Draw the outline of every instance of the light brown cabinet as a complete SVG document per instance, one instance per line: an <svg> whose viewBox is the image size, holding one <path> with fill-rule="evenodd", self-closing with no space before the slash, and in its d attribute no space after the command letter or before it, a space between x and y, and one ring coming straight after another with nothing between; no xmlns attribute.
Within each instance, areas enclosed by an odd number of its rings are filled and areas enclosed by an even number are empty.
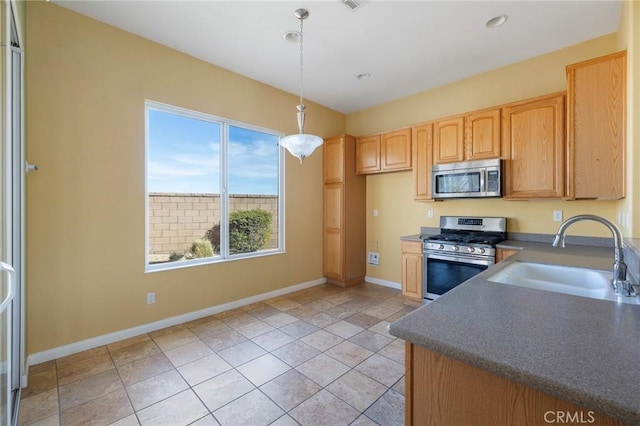
<svg viewBox="0 0 640 426"><path fill-rule="evenodd" d="M467 114L436 121L434 125L434 144L433 164L441 164L455 162L479 160L493 158L499 158L501 154L501 121L500 108L491 108L472 112Z"/></svg>
<svg viewBox="0 0 640 426"><path fill-rule="evenodd" d="M363 280L366 273L366 178L355 174L355 160L356 142L354 136L344 135L325 140L323 148L323 171L324 201L323 224L323 271L328 282L346 287L357 284Z"/></svg>
<svg viewBox="0 0 640 426"><path fill-rule="evenodd" d="M583 413L586 422L597 425L621 426L625 423L608 416L558 398L534 388L508 379L430 350L424 347L407 342L405 346L405 422L406 426L419 425L466 425L487 426L512 424L517 425L548 425L550 419L556 419L548 414Z"/></svg>
<svg viewBox="0 0 640 426"><path fill-rule="evenodd" d="M405 170L411 169L412 165L411 154L411 129L408 128L371 136L357 138L356 159L356 172L359 174L365 174Z"/></svg>
<svg viewBox="0 0 640 426"><path fill-rule="evenodd" d="M422 292L422 243L413 241L402 241L402 292L403 296L422 301Z"/></svg>
<svg viewBox="0 0 640 426"><path fill-rule="evenodd" d="M381 165L382 171L389 171L406 170L411 169L412 165L411 158L411 129L408 128L382 134L381 137Z"/></svg>
<svg viewBox="0 0 640 426"><path fill-rule="evenodd" d="M427 123L412 127L412 169L413 175L414 197L415 201L428 201L432 200L431 189L431 167L433 163L433 123Z"/></svg>
<svg viewBox="0 0 640 426"><path fill-rule="evenodd" d="M625 188L626 72L626 51L613 54L567 66L568 89L567 96L567 198L594 198L619 199L625 196Z"/></svg>
<svg viewBox="0 0 640 426"><path fill-rule="evenodd" d="M500 108L492 108L471 113L465 116L465 160L469 161L495 158L499 158L501 154L501 112Z"/></svg>
<svg viewBox="0 0 640 426"><path fill-rule="evenodd" d="M496 248L495 263L498 263L502 261L512 255L518 252L518 250L514 249L508 249Z"/></svg>
<svg viewBox="0 0 640 426"><path fill-rule="evenodd" d="M357 138L356 145L356 173L361 174L376 173L381 171L381 152L380 135L373 135L375 136L361 137Z"/></svg>
<svg viewBox="0 0 640 426"><path fill-rule="evenodd" d="M508 199L529 199L544 198L555 199L564 197L565 179L565 151L564 92L540 97L507 105L502 107L503 143L502 148L504 160L503 175L503 198Z"/></svg>
<svg viewBox="0 0 640 426"><path fill-rule="evenodd" d="M434 147L433 164L439 164L463 161L464 157L464 116L457 116L434 122L434 139L433 143Z"/></svg>

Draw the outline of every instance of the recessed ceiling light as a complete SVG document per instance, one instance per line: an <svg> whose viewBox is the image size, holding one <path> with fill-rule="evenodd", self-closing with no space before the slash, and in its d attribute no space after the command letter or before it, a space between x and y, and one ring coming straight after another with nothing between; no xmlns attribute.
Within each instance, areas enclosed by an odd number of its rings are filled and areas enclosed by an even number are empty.
<svg viewBox="0 0 640 426"><path fill-rule="evenodd" d="M508 19L508 15L504 14L503 14L492 17L485 22L485 27L488 28L495 28L500 26L504 24Z"/></svg>
<svg viewBox="0 0 640 426"><path fill-rule="evenodd" d="M356 78L359 80L366 80L370 78L371 76L371 74L369 73L361 73L356 76Z"/></svg>
<svg viewBox="0 0 640 426"><path fill-rule="evenodd" d="M283 34L283 38L288 42L294 43L298 43L299 40L301 35L299 31L291 30L287 31Z"/></svg>

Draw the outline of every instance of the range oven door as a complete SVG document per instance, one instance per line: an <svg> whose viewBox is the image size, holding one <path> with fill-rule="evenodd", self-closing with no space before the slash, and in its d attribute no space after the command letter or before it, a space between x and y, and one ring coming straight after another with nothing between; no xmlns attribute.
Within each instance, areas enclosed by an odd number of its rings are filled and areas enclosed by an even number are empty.
<svg viewBox="0 0 640 426"><path fill-rule="evenodd" d="M428 253L424 253L423 258L423 292L424 298L433 300L485 270L495 262L485 259L468 259L463 257L451 256L440 256Z"/></svg>

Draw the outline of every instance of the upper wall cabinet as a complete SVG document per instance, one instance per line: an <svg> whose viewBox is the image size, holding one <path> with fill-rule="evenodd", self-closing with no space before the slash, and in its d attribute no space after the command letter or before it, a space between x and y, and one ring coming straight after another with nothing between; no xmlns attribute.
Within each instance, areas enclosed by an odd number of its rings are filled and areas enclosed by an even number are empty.
<svg viewBox="0 0 640 426"><path fill-rule="evenodd" d="M431 188L431 168L433 161L433 123L427 123L412 127L412 165L414 189L414 199L417 201L432 201Z"/></svg>
<svg viewBox="0 0 640 426"><path fill-rule="evenodd" d="M361 137L356 138L356 173L359 174L376 173L381 171L381 156L380 135L373 135L375 136Z"/></svg>
<svg viewBox="0 0 640 426"><path fill-rule="evenodd" d="M467 114L436 121L434 125L434 164L439 164L463 161L469 161L501 157L500 107L478 111Z"/></svg>
<svg viewBox="0 0 640 426"><path fill-rule="evenodd" d="M626 60L626 51L613 54L567 66L568 87L567 92L567 193L568 198L594 198L619 199L625 196L625 176Z"/></svg>
<svg viewBox="0 0 640 426"><path fill-rule="evenodd" d="M463 161L464 157L464 116L459 116L450 118L439 120L434 123L434 153L433 164L439 164Z"/></svg>
<svg viewBox="0 0 640 426"><path fill-rule="evenodd" d="M565 180L565 156L564 93L559 93L503 106L502 110L504 171L503 182L503 198L511 199L563 198L564 194Z"/></svg>
<svg viewBox="0 0 640 426"><path fill-rule="evenodd" d="M475 112L470 114L465 117L465 160L477 160L493 158L499 158L501 154L501 112L500 108L495 108Z"/></svg>
<svg viewBox="0 0 640 426"><path fill-rule="evenodd" d="M357 138L356 145L356 173L363 174L376 173L411 169L412 165L411 154L411 129L407 128L378 135Z"/></svg>

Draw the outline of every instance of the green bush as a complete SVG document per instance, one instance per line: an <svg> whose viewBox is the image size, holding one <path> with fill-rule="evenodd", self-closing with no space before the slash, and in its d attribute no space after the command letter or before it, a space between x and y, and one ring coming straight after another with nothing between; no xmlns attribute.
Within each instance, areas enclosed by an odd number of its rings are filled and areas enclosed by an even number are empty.
<svg viewBox="0 0 640 426"><path fill-rule="evenodd" d="M271 213L261 209L252 209L254 210L238 211L232 212L229 216L229 247L230 253L242 253L253 252L262 249L269 243L271 234L271 226L272 218Z"/></svg>
<svg viewBox="0 0 640 426"><path fill-rule="evenodd" d="M213 227L206 231L204 238L210 241L212 245L213 249L216 254L220 254L220 224L213 225Z"/></svg>
<svg viewBox="0 0 640 426"><path fill-rule="evenodd" d="M169 261L172 262L181 260L184 258L184 254L180 252L172 252L169 257Z"/></svg>
<svg viewBox="0 0 640 426"><path fill-rule="evenodd" d="M270 243L272 217L271 213L261 209L252 209L254 210L235 211L229 214L229 250L231 254L254 252L262 249ZM220 247L220 226L218 223L206 232L205 237L210 242L216 253L219 253Z"/></svg>
<svg viewBox="0 0 640 426"><path fill-rule="evenodd" d="M213 257L214 253L212 245L210 241L204 238L202 238L193 242L189 250L190 256L192 258L198 258Z"/></svg>

